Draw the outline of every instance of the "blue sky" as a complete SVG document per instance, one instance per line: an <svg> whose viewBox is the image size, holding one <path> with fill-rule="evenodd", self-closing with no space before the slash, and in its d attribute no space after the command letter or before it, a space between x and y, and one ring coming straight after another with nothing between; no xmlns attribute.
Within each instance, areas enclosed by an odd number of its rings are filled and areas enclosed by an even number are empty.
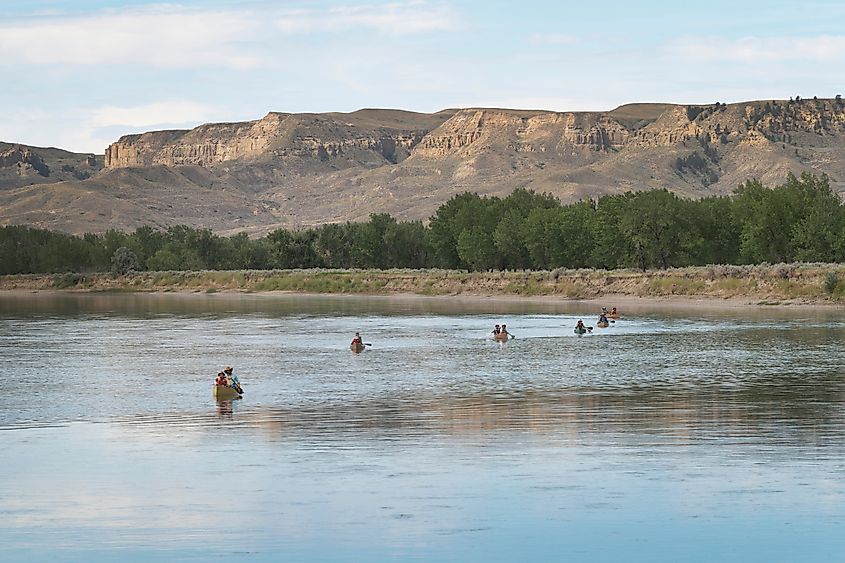
<svg viewBox="0 0 845 563"><path fill-rule="evenodd" d="M189 0L169 2L90 0L68 2L6 0L0 18L0 71L4 77L0 95L0 140L99 153L120 135L154 129L191 127L203 122L258 119L269 111L351 111L364 107L388 107L430 112L449 107L486 106L571 110L606 110L627 102L658 101L688 103L845 94L845 4L837 1L798 2L722 1L700 2L531 2L423 0L330 0L316 2Z"/></svg>

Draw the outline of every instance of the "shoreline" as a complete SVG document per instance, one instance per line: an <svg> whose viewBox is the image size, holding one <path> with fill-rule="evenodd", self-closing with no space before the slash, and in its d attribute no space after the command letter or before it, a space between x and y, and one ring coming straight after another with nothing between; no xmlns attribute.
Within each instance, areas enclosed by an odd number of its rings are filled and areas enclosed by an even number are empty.
<svg viewBox="0 0 845 563"><path fill-rule="evenodd" d="M612 303L624 307L662 304L695 308L785 307L790 308L845 308L845 264L780 264L751 266L705 266L643 272L634 270L579 270L471 272L447 270L320 270L140 272L122 276L101 273L83 274L0 275L0 295L102 294L119 293L199 295L312 296L469 300L477 302L574 303Z"/></svg>

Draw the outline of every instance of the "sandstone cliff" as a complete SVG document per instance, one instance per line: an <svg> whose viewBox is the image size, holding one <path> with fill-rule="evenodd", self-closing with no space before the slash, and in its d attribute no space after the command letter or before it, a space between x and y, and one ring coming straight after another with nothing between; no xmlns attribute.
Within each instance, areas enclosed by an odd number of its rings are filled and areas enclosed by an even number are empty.
<svg viewBox="0 0 845 563"><path fill-rule="evenodd" d="M289 114L272 112L258 121L204 125L188 131L166 131L124 136L105 150L105 167L110 168L162 165L172 166L191 165L210 167L237 160L253 161L274 160L294 165L290 160L303 159L318 167L322 163L330 163L330 167L373 166L398 163L406 158L427 132L449 117L450 111L432 115L386 110L363 110L349 114Z"/></svg>

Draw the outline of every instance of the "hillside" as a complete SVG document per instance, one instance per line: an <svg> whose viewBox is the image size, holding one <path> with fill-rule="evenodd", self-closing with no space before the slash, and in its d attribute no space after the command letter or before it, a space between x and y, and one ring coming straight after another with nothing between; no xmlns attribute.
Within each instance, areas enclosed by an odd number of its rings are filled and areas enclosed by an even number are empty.
<svg viewBox="0 0 845 563"><path fill-rule="evenodd" d="M385 211L405 219L424 219L451 196L464 191L503 196L519 186L551 193L566 201L612 193L664 187L689 197L729 193L740 183L753 176L768 184L781 183L788 172L827 173L836 192L845 192L845 104L839 99L792 101L756 101L725 105L628 104L607 112L562 112L477 108L446 110L433 114L371 109L349 113L293 114L271 112L257 121L203 125L191 130L160 131L122 137L106 149L104 158L0 143L0 224L27 224L76 233L131 228L144 224L164 226L183 223L220 232L265 232L279 226L293 227L366 218L371 213Z"/></svg>
<svg viewBox="0 0 845 563"><path fill-rule="evenodd" d="M0 142L0 190L36 184L52 183L73 180L84 180L97 174L103 167L103 157L92 154L78 154L54 148L44 148Z"/></svg>

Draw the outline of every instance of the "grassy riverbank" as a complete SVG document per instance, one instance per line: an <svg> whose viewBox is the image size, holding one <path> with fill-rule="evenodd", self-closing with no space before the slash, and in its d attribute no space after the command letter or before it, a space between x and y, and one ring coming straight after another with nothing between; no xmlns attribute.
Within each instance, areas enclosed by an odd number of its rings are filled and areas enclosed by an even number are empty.
<svg viewBox="0 0 845 563"><path fill-rule="evenodd" d="M105 273L93 274L17 275L0 276L0 290L24 290L115 291L160 292L181 291L214 293L220 291L263 292L277 291L328 294L363 294L386 295L399 294L497 296L553 296L571 299L591 299L609 295L640 297L663 297L680 296L700 298L738 299L767 304L790 303L845 303L845 264L779 264L778 265L693 267L643 272L635 270L578 270L475 272L444 270L291 270L245 271L143 272L117 277Z"/></svg>

